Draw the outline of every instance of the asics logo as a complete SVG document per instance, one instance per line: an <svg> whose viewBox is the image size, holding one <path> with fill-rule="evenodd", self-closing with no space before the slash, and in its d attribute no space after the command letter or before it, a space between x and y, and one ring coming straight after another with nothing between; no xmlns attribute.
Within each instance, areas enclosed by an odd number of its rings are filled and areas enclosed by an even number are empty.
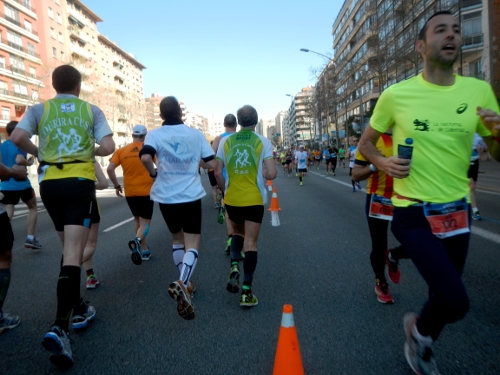
<svg viewBox="0 0 500 375"><path fill-rule="evenodd" d="M465 103L463 103L457 108L456 112L459 114L461 114L465 112L468 107L469 106Z"/></svg>

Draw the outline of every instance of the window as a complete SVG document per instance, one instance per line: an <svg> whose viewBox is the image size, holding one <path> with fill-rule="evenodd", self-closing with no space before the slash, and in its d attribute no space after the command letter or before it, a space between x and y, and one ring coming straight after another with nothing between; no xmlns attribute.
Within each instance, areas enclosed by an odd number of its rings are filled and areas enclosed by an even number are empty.
<svg viewBox="0 0 500 375"><path fill-rule="evenodd" d="M24 21L24 28L31 33L32 31L32 25L29 21L25 20Z"/></svg>
<svg viewBox="0 0 500 375"><path fill-rule="evenodd" d="M35 78L36 80L37 76L36 73L36 69L32 67L30 67L29 70L30 73L29 74L31 78Z"/></svg>
<svg viewBox="0 0 500 375"><path fill-rule="evenodd" d="M10 46L17 49L22 50L22 37L19 35L9 30L7 30L8 44Z"/></svg>
<svg viewBox="0 0 500 375"><path fill-rule="evenodd" d="M19 26L22 24L20 24L19 15L19 11L13 8L6 4L5 5L5 18L9 21Z"/></svg>
<svg viewBox="0 0 500 375"><path fill-rule="evenodd" d="M5 57L1 56L0 57L0 68L5 69L6 65L5 64Z"/></svg>
<svg viewBox="0 0 500 375"><path fill-rule="evenodd" d="M10 121L10 108L6 107L2 107L2 119L6 121Z"/></svg>
<svg viewBox="0 0 500 375"><path fill-rule="evenodd" d="M469 76L474 77L479 79L483 79L482 64L482 60L478 60L474 62L471 62L469 65Z"/></svg>
<svg viewBox="0 0 500 375"><path fill-rule="evenodd" d="M53 9L49 7L48 10L48 16L53 19L54 19L54 16Z"/></svg>
<svg viewBox="0 0 500 375"><path fill-rule="evenodd" d="M50 28L50 36L55 39L55 32L54 28Z"/></svg>
<svg viewBox="0 0 500 375"><path fill-rule="evenodd" d="M59 42L63 43L64 42L63 35L60 31L58 37Z"/></svg>
<svg viewBox="0 0 500 375"><path fill-rule="evenodd" d="M63 61L65 60L65 55L64 51L61 51L60 54L60 60Z"/></svg>
<svg viewBox="0 0 500 375"><path fill-rule="evenodd" d="M55 58L57 58L57 51L55 47L53 47L52 50L52 56Z"/></svg>
<svg viewBox="0 0 500 375"><path fill-rule="evenodd" d="M13 88L15 93L24 96L28 96L28 90L26 86L22 84L18 83L13 83Z"/></svg>
<svg viewBox="0 0 500 375"><path fill-rule="evenodd" d="M462 35L464 36L468 36L482 33L481 12L475 12L462 16Z"/></svg>
<svg viewBox="0 0 500 375"><path fill-rule="evenodd" d="M36 56L35 47L35 45L31 43L28 42L27 44L27 48L28 54L30 54L32 56Z"/></svg>
<svg viewBox="0 0 500 375"><path fill-rule="evenodd" d="M11 54L10 57L10 63L11 69L14 73L15 72L22 74L25 74L25 68L24 59L23 59Z"/></svg>
<svg viewBox="0 0 500 375"><path fill-rule="evenodd" d="M31 0L23 0L22 2L24 7L28 8L28 9L32 10L31 7Z"/></svg>
<svg viewBox="0 0 500 375"><path fill-rule="evenodd" d="M62 19L61 14L57 13L57 22L60 24L62 24Z"/></svg>

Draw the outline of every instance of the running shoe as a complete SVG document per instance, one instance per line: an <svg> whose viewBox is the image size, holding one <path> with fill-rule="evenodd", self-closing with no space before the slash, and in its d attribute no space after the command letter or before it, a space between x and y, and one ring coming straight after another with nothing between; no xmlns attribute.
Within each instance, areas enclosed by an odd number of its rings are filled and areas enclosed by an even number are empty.
<svg viewBox="0 0 500 375"><path fill-rule="evenodd" d="M227 241L226 246L225 252L228 256L230 253L230 249L232 237L229 237Z"/></svg>
<svg viewBox="0 0 500 375"><path fill-rule="evenodd" d="M72 351L70 345L71 341L69 337L69 333L57 326L53 326L44 336L42 340L42 346L48 351L52 353L52 355L49 360L54 364L61 367L69 367L73 365Z"/></svg>
<svg viewBox="0 0 500 375"><path fill-rule="evenodd" d="M410 366L416 374L423 375L440 375L433 357L432 346L433 342L430 337L424 337L418 338L416 335L417 332L416 327L417 314L413 313L407 313L404 318L404 328L407 338L404 346L405 356Z"/></svg>
<svg viewBox="0 0 500 375"><path fill-rule="evenodd" d="M196 293L196 288L195 283L191 280L190 279L189 284L186 288L186 290L189 295L192 300L194 296L195 291Z"/></svg>
<svg viewBox="0 0 500 375"><path fill-rule="evenodd" d="M232 262L228 279L228 281L226 289L231 293L238 293L239 291L239 279L240 273L239 266L238 262Z"/></svg>
<svg viewBox="0 0 500 375"><path fill-rule="evenodd" d="M223 224L225 221L225 214L226 210L224 206L221 206L219 212L217 216L217 220L219 224Z"/></svg>
<svg viewBox="0 0 500 375"><path fill-rule="evenodd" d="M482 220L482 216L480 215L479 211L475 211L472 215L472 219L476 221L480 221Z"/></svg>
<svg viewBox="0 0 500 375"><path fill-rule="evenodd" d="M335 172L332 172L332 175L335 176L336 175Z"/></svg>
<svg viewBox="0 0 500 375"><path fill-rule="evenodd" d="M355 187L352 187L352 192L356 192L356 191Z"/></svg>
<svg viewBox="0 0 500 375"><path fill-rule="evenodd" d="M300 182L300 186L303 186L303 182Z"/></svg>
<svg viewBox="0 0 500 375"><path fill-rule="evenodd" d="M141 248L140 238L136 238L133 240L129 241L128 245L130 250L132 251L131 258L134 264L139 265L143 264L142 263L142 259Z"/></svg>
<svg viewBox="0 0 500 375"><path fill-rule="evenodd" d="M31 239L26 239L24 246L26 248L37 249L41 249L42 247L42 246L35 237L34 238L30 240Z"/></svg>
<svg viewBox="0 0 500 375"><path fill-rule="evenodd" d="M389 255L391 251L389 247L386 251L386 263L387 267L385 271L386 275L386 276L389 280L395 284L396 284L400 283L401 275L401 273L398 266L398 262L396 261L392 261L389 259Z"/></svg>
<svg viewBox="0 0 500 375"><path fill-rule="evenodd" d="M96 315L96 309L92 306L90 306L88 301L82 301L80 305L74 308L73 313L72 324L72 328L76 330L78 329L82 329L86 327L90 321L94 320Z"/></svg>
<svg viewBox="0 0 500 375"><path fill-rule="evenodd" d="M356 187L360 190L361 190L361 186L359 182L356 182Z"/></svg>
<svg viewBox="0 0 500 375"><path fill-rule="evenodd" d="M390 304L394 303L394 301L390 292L388 288L388 284L384 283L376 282L375 291L376 292L378 301L385 304Z"/></svg>
<svg viewBox="0 0 500 375"><path fill-rule="evenodd" d="M252 307L257 305L258 304L258 300L256 296L252 293L251 289L244 286L242 290L242 293L240 297L240 306L245 307Z"/></svg>
<svg viewBox="0 0 500 375"><path fill-rule="evenodd" d="M92 275L87 276L86 287L88 289L95 289L100 283L98 279L96 278L95 274L90 274Z"/></svg>
<svg viewBox="0 0 500 375"><path fill-rule="evenodd" d="M141 251L141 260L144 261L148 261L151 257L151 252L148 245L146 250Z"/></svg>
<svg viewBox="0 0 500 375"><path fill-rule="evenodd" d="M20 320L19 316L7 314L8 313L2 313L4 314L0 314L2 317L0 320L0 333L7 329L12 329L16 327L20 324Z"/></svg>
<svg viewBox="0 0 500 375"><path fill-rule="evenodd" d="M195 317L194 307L193 306L189 294L181 280L172 282L169 286L168 291L171 298L177 302L177 312L183 319L190 320L194 319Z"/></svg>
<svg viewBox="0 0 500 375"><path fill-rule="evenodd" d="M221 205L217 202L214 202L214 209L218 209L220 206Z"/></svg>
<svg viewBox="0 0 500 375"><path fill-rule="evenodd" d="M298 177L298 173L296 173L295 176Z"/></svg>

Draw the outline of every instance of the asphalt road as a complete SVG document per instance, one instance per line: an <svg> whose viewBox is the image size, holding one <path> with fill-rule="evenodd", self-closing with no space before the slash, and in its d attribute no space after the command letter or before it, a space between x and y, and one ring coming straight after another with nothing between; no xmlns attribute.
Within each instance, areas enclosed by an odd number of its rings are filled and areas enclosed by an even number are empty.
<svg viewBox="0 0 500 375"><path fill-rule="evenodd" d="M0 373L5 375L24 374L252 374L272 374L283 305L292 304L305 374L412 375L403 353L404 335L401 323L405 312L419 310L426 298L426 286L410 261L402 261L402 284L389 286L395 300L395 305L383 305L377 301L374 291L374 279L369 262L370 242L364 212L365 192L352 193L347 169L339 169L336 177L324 177L324 169L313 168L301 187L297 178L288 178L280 172L275 182L281 207L279 227L272 227L270 213L266 212L259 240L259 256L253 289L259 300L259 305L250 309L240 309L237 295L229 294L225 289L230 260L224 253L226 235L224 226L217 223L210 193L203 200L203 221L200 257L193 278L199 288L194 300L196 315L195 321L185 321L177 315L175 303L168 296L167 285L178 277L171 255L171 239L157 206L148 238L153 257L138 267L131 262L127 243L133 236L133 222L128 222L109 231L105 230L131 217L124 199L116 198L112 189L98 194L102 217L97 251L94 258L94 268L102 286L92 291L84 290L82 273L82 295L97 308L97 317L85 332L72 332L75 365L67 371L60 371L49 362L49 354L41 347L41 339L53 321L56 309L56 290L61 248L47 213L40 207L37 235L44 248L39 251L24 249L25 223L20 205L12 226L16 237L11 287L3 310L21 316L22 322L17 328L0 335ZM464 277L471 299L471 310L465 319L446 328L435 347L436 360L442 374L499 374L498 351L500 344L500 327L498 316L500 309L500 193L480 192L477 197L485 221L473 222L470 251ZM209 193L208 177L202 173L203 183ZM390 233L390 243L395 246L396 242Z"/></svg>

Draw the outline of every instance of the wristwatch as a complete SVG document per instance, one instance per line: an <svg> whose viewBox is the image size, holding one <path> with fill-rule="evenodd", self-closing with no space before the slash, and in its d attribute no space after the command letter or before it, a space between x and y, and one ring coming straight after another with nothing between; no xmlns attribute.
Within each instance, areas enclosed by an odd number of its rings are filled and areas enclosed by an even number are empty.
<svg viewBox="0 0 500 375"><path fill-rule="evenodd" d="M377 170L377 168L372 164L370 164L369 167L372 172L378 171Z"/></svg>

